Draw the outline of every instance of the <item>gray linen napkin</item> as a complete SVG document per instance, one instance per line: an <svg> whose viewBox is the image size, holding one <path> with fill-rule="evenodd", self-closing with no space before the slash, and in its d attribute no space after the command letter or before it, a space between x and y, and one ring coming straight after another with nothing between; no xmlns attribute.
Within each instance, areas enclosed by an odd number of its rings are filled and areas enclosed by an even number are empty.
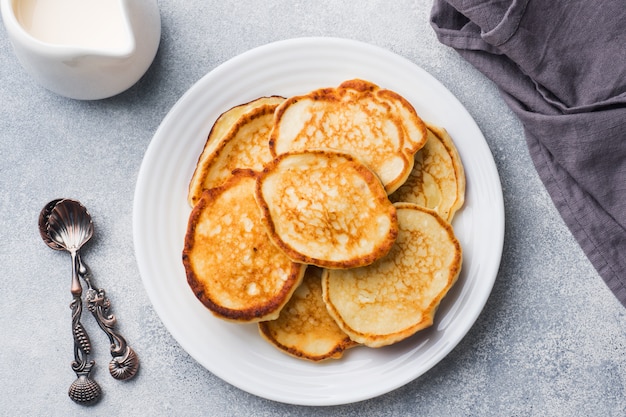
<svg viewBox="0 0 626 417"><path fill-rule="evenodd" d="M565 222L593 265L620 302L626 307L626 2L622 0L495 0L434 0L430 21L441 43L453 47L469 62L496 83L508 105L522 121L530 154L541 179Z"/></svg>

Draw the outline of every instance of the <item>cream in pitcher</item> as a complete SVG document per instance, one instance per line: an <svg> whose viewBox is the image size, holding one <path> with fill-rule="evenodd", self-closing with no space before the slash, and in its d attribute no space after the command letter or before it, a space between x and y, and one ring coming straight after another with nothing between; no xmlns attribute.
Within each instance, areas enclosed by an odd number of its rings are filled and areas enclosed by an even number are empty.
<svg viewBox="0 0 626 417"><path fill-rule="evenodd" d="M156 0L0 0L3 20L17 58L27 72L44 87L58 94L74 99L91 100L106 98L122 92L134 85L145 73L154 59L160 42L161 22Z"/></svg>
<svg viewBox="0 0 626 417"><path fill-rule="evenodd" d="M120 49L127 45L132 38L132 34L128 32L122 7L118 1L86 0L18 0L13 7L18 21L24 29L34 37L46 43L61 45L73 45L78 47L110 49Z"/></svg>

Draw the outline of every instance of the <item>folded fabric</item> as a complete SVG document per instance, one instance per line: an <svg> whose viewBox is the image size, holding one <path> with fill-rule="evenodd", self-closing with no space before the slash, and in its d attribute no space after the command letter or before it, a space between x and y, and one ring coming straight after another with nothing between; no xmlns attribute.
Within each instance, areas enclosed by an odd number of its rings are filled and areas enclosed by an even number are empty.
<svg viewBox="0 0 626 417"><path fill-rule="evenodd" d="M626 307L626 7L624 0L560 0L544 1L522 0L434 0L430 21L440 42L454 48L468 61L498 86L506 102L522 122L530 154L538 173L560 214L592 264L621 303Z"/></svg>

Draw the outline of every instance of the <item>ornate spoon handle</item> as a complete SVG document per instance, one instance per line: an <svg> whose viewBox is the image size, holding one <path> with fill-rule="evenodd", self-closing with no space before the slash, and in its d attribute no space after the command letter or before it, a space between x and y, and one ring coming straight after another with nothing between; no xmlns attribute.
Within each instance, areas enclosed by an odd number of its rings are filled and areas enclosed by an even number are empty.
<svg viewBox="0 0 626 417"><path fill-rule="evenodd" d="M72 332L74 340L74 360L71 365L73 370L76 374L77 378L71 385L68 392L69 397L74 401L78 403L85 404L93 403L99 399L101 394L101 389L97 382L90 378L90 373L95 361L87 361L87 356L91 351L91 345L90 340L80 320L82 313L82 289L78 280L76 261L72 252L72 260L73 264L72 291L73 298L70 306L72 313Z"/></svg>
<svg viewBox="0 0 626 417"><path fill-rule="evenodd" d="M110 343L110 351L112 359L109 364L109 369L110 373L115 379L124 380L132 378L137 373L139 366L139 360L137 355L133 349L129 346L124 338L114 329L117 322L116 317L109 312L111 305L104 289L93 287L87 266L82 261L79 254L78 259L78 273L87 284L88 288L86 294L86 299L88 307L100 327L108 336Z"/></svg>

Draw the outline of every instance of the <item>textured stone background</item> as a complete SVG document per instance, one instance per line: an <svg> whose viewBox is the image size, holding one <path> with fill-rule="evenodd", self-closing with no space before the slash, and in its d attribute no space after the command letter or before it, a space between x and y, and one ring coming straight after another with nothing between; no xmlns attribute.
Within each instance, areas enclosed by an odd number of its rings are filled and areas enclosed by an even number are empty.
<svg viewBox="0 0 626 417"><path fill-rule="evenodd" d="M528 155L521 126L502 101L493 85L451 50L438 43L428 23L430 4L427 0L302 1L284 0L249 1L160 0L163 30L159 53L146 75L131 89L106 101L82 102L58 97L35 84L17 62L4 30L0 30L0 301L0 415L45 416L223 416L326 415L349 416L626 416L626 312L604 285L563 224L537 176ZM384 47L418 64L442 82L465 105L482 130L493 153L503 184L506 215L506 233L502 264L491 296L478 321L458 346L427 374L387 395L357 404L320 408L292 406L261 399L228 385L197 364L173 339L158 318L144 290L134 258L132 234L132 212L135 181L146 148L163 117L186 90L217 65L242 52L273 41L302 36L330 36L350 38ZM107 289L123 333L142 358L142 369L136 379L123 384L111 380L104 369L96 374L106 394L98 405L83 409L70 401L65 393L74 376L70 368L72 343L68 333L69 308L69 257L49 250L39 239L35 220L44 203L59 196L75 197L87 205L96 218L98 233L84 255L98 283ZM98 349L95 360L102 365L109 361L108 350ZM99 336L91 320L85 320L94 338Z"/></svg>

